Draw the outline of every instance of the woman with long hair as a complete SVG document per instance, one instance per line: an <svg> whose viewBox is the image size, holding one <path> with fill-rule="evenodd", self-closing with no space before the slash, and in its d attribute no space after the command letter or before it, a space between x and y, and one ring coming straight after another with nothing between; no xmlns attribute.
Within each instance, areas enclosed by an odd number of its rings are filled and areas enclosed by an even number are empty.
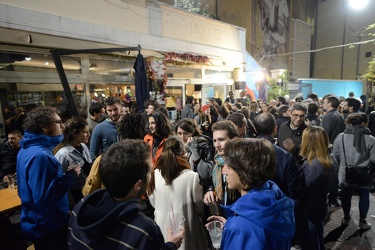
<svg viewBox="0 0 375 250"><path fill-rule="evenodd" d="M337 178L337 163L333 157L329 154L329 139L327 134L323 128L318 126L307 127L303 132L300 155L304 160L299 170L300 182L300 191L296 199L296 218L297 234L302 250L307 249L324 249L323 234L323 224L327 215L328 207L327 195L334 185Z"/></svg>
<svg viewBox="0 0 375 250"><path fill-rule="evenodd" d="M153 165L155 167L158 159L163 150L164 142L169 136L171 131L168 119L164 114L155 111L148 116L148 134L144 137L144 141L150 146L150 153Z"/></svg>
<svg viewBox="0 0 375 250"><path fill-rule="evenodd" d="M193 107L194 111L194 118L200 115L201 111L201 105L199 103L195 103Z"/></svg>
<svg viewBox="0 0 375 250"><path fill-rule="evenodd" d="M201 111L203 112L198 115L200 116L195 117L195 119L200 129L202 130L203 134L208 136L212 138L212 132L211 128L213 124L213 120L210 112L211 108L210 105L206 104L207 105L202 106Z"/></svg>
<svg viewBox="0 0 375 250"><path fill-rule="evenodd" d="M80 165L82 168L81 174L75 184L70 190L70 194L73 201L69 202L71 206L77 203L81 200L83 196L82 192L82 188L85 184L86 178L90 171L92 161L88 147L85 145L88 143L90 136L88 124L85 119L75 117L66 121L65 126L63 133L64 139L52 150L55 157L61 164L64 172L68 172L68 167L72 165Z"/></svg>
<svg viewBox="0 0 375 250"><path fill-rule="evenodd" d="M338 181L341 188L342 200L342 208L344 213L344 217L342 221L342 226L348 226L351 219L350 215L351 203L351 199L355 188L359 190L359 227L362 229L367 229L371 228L371 224L365 220L369 209L369 192L373 187L372 182L371 184L355 185L347 182L346 177L346 170L347 166L364 167L370 166L375 164L375 139L371 134L370 130L367 128L368 122L368 116L364 113L356 113L348 116L346 120L347 126L343 133L338 135L334 142L333 150L333 154L340 164Z"/></svg>
<svg viewBox="0 0 375 250"><path fill-rule="evenodd" d="M230 115L230 111L223 105L221 106L220 106L217 108L218 116L217 122L218 121L226 120L229 115Z"/></svg>
<svg viewBox="0 0 375 250"><path fill-rule="evenodd" d="M202 187L199 183L199 175L191 170L189 164L184 157L184 145L181 139L176 136L172 136L165 140L163 151L159 158L156 167L151 175L149 186L147 191L151 205L155 208L154 215L154 220L159 226L165 238L167 237L167 228L169 225L169 213L172 212L176 215L181 213L186 219L184 223L185 234L183 242L179 249L188 249L207 250L206 239L206 235L204 227L200 219L199 214L203 212L204 205L203 200L203 191Z"/></svg>
<svg viewBox="0 0 375 250"><path fill-rule="evenodd" d="M214 162L213 157L214 159L213 141L210 137L203 135L201 130L199 130L198 126L195 120L189 118L185 118L178 121L175 128L175 132L178 137L182 140L185 145L185 148L187 159L193 171L198 173L201 180L208 180L211 176Z"/></svg>

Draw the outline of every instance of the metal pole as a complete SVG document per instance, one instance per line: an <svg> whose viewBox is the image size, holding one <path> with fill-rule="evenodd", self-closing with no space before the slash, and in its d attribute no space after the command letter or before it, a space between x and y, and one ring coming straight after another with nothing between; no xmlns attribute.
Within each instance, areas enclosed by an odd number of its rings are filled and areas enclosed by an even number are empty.
<svg viewBox="0 0 375 250"><path fill-rule="evenodd" d="M347 5L345 0L344 1L344 23L343 36L342 43L344 46L345 42L346 28L347 11ZM343 73L344 57L344 52L345 46L342 47L341 58L341 74L340 79L343 79Z"/></svg>
<svg viewBox="0 0 375 250"><path fill-rule="evenodd" d="M68 101L69 106L71 110L72 116L76 116L79 117L79 113L77 108L75 104L74 98L69 85L61 60L59 50L55 49L50 50L50 51L56 67L58 73L62 84L64 89L65 94Z"/></svg>
<svg viewBox="0 0 375 250"><path fill-rule="evenodd" d="M357 53L357 59L356 68L356 72L355 79L358 80L359 69L359 65L360 51L360 46L362 45L358 44ZM361 36L358 36L358 39L360 43L361 41Z"/></svg>

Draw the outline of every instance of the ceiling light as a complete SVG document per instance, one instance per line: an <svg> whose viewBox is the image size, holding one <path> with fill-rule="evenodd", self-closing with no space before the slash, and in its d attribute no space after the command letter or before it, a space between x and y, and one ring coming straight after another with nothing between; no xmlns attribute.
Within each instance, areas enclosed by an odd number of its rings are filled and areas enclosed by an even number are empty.
<svg viewBox="0 0 375 250"><path fill-rule="evenodd" d="M30 57L25 57L25 60L28 61L32 60L32 58Z"/></svg>
<svg viewBox="0 0 375 250"><path fill-rule="evenodd" d="M48 65L50 64L47 62L45 62L46 67Z"/></svg>

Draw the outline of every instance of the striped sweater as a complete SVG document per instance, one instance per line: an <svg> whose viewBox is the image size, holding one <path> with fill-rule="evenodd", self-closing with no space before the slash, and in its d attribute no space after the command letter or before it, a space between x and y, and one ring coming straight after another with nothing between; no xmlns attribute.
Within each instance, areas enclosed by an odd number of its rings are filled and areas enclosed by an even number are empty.
<svg viewBox="0 0 375 250"><path fill-rule="evenodd" d="M151 250L170 249L177 249L173 243L164 243L164 238L159 228L154 221L144 215L138 199L131 199L121 202L114 200L106 190L101 189L96 191L82 199L76 206L72 212L69 223L69 245L70 249L143 249Z"/></svg>

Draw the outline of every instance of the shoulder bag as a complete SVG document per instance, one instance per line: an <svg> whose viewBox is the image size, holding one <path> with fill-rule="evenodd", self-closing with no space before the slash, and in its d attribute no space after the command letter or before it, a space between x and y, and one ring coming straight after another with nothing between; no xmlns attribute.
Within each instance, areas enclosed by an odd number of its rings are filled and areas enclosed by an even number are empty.
<svg viewBox="0 0 375 250"><path fill-rule="evenodd" d="M342 137L343 153L344 153L345 167L345 178L348 185L353 186L361 186L372 185L374 180L375 173L375 169L371 164L368 166L363 166L347 165L345 149L344 144L344 134Z"/></svg>

